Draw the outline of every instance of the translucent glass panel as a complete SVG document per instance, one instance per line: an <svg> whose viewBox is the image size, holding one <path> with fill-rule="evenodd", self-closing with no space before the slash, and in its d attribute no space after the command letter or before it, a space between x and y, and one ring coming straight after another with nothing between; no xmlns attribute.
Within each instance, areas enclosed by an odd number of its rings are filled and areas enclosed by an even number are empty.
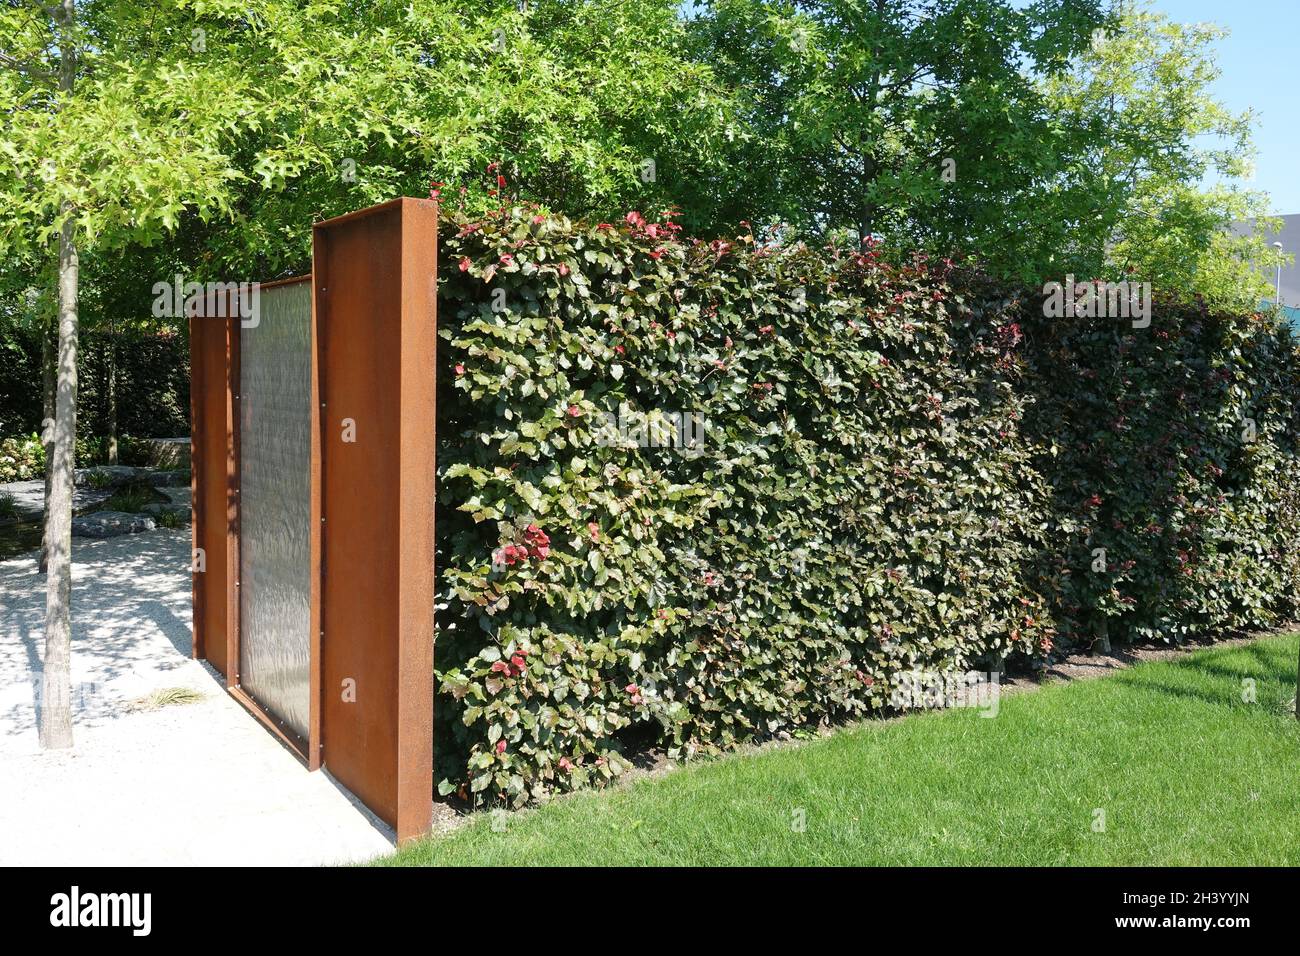
<svg viewBox="0 0 1300 956"><path fill-rule="evenodd" d="M308 735L309 709L310 495L311 347L310 334L311 282L303 282L261 290L257 320L248 319L240 334L240 687L306 741Z"/></svg>

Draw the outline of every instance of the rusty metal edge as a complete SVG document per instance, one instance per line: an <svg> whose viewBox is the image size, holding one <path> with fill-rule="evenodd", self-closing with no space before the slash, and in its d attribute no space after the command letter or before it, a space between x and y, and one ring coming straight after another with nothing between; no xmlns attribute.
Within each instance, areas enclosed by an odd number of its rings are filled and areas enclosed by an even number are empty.
<svg viewBox="0 0 1300 956"><path fill-rule="evenodd" d="M226 415L227 457L226 561L227 573L226 601L227 605L226 632L227 649L226 666L227 689L239 687L240 616L239 575L240 552L239 523L240 409L238 392L240 379L240 334L239 304L231 293L231 302L228 307L226 323Z"/></svg>
<svg viewBox="0 0 1300 956"><path fill-rule="evenodd" d="M312 274L308 273L304 275L289 277L263 282L258 282L257 287L261 290L312 281Z"/></svg>
<svg viewBox="0 0 1300 956"><path fill-rule="evenodd" d="M191 309L189 317L191 442L191 544L192 641L191 658L198 660L206 659L203 619L205 586L201 582L200 573L195 567L194 558L202 547L202 534L206 527L207 516L199 489L199 476L206 463L202 455L202 423L203 361L199 353L202 343L196 336L198 320Z"/></svg>
<svg viewBox="0 0 1300 956"><path fill-rule="evenodd" d="M232 427L237 418L232 381L237 381L237 359L238 335L232 350L231 318L224 319L218 354L207 354L211 349L207 337L197 333L206 316L220 314L214 300L204 299L203 316L191 304L189 314L191 379L190 384L191 422L191 531L192 549L202 549L212 521L224 519L226 527L224 554L227 586L232 580L232 560L238 564L237 540L233 540L233 492L237 485L237 464ZM209 602L225 599L227 608L226 657L223 669L218 669L229 687L232 677L231 653L232 641L237 649L237 613L232 628L230 615L232 587L226 586L226 595L215 596L209 570L211 561L219 557L205 552L205 572L202 576L191 567L192 611L192 658L206 661L217 670L210 656L211 642L218 637L207 633L205 617ZM214 427L222 429L225 448L224 465L227 507L224 517L209 513L201 484L209 479L208 471L219 466L206 456L204 445ZM203 395L219 381L223 392L225 413L221 421L210 421L204 409ZM237 308L237 302L229 292L226 308ZM223 371L220 375L214 374L218 357ZM236 594L233 607L239 607Z"/></svg>
<svg viewBox="0 0 1300 956"><path fill-rule="evenodd" d="M399 843L430 832L432 821L433 624L434 602L433 496L408 495L404 486L395 495L401 509L399 552L399 613L397 693L398 698L397 745L397 818L392 822ZM325 282L323 248L332 229L365 217L396 210L400 218L401 335L400 430L403 448L399 449L399 484L405 485L407 475L417 475L417 463L422 460L432 489L436 443L435 418L404 413L408 398L418 399L417 388L427 389L431 413L437 388L427 358L421 361L406 347L422 330L436 356L436 266L437 202L405 197L313 224L313 334L328 320L321 293ZM420 426L425 425L427 454L423 459L415 448L405 448L407 438L420 439ZM419 232L431 240L423 258L411 253L420 251L411 234ZM315 485L323 511L326 494L322 447L320 479ZM317 411L324 391L323 369L316 374ZM412 290L427 289L427 301L412 305ZM323 624L325 611L322 594L317 606ZM328 741L322 740L322 754L328 754ZM425 331L418 324L434 320ZM322 553L323 537L329 528L320 528ZM321 566L321 579L329 568Z"/></svg>
<svg viewBox="0 0 1300 956"><path fill-rule="evenodd" d="M313 224L313 238L316 230L335 227L355 220L387 212L408 203L426 203L432 205L437 205L431 200L423 200L404 197L399 198L327 219L318 221Z"/></svg>
<svg viewBox="0 0 1300 956"><path fill-rule="evenodd" d="M436 381L437 327L437 204L429 200L403 200L401 206L401 309L399 445L399 586L398 817L396 828L399 843L418 837L431 829L433 788L434 639L435 609Z"/></svg>
<svg viewBox="0 0 1300 956"><path fill-rule="evenodd" d="M310 568L309 617L309 716L308 769L312 771L320 770L324 760L323 719L323 563L323 483L321 420L321 374L318 294L316 281L319 265L313 240L313 271L306 277L312 284L310 319L311 375L310 450L309 564Z"/></svg>
<svg viewBox="0 0 1300 956"><path fill-rule="evenodd" d="M429 467L436 444L433 414L436 386L425 358L404 347L401 362L401 454L400 484L429 485L429 494L401 495L403 532L400 543L399 620L398 727L398 840L404 841L430 831L432 808L433 640L433 470ZM313 281L311 336L312 343L311 640L309 739L305 742L279 723L239 685L239 419L240 329L237 307L227 313L225 341L226 523L227 594L227 691L313 771L321 766L325 750L321 722L323 650L321 626L323 622L323 469L320 424L321 369L318 361L320 305L315 268L311 274L260 284L260 288ZM397 208L401 219L401 345L427 345L436 355L436 262L437 204L430 200L402 198L314 224L313 239L331 227ZM205 638L200 617L206 591L192 575L194 625L193 656L202 658ZM192 450L202 425L194 398L207 383L191 352ZM191 492L195 510L191 541L196 541L209 517L198 493L197 469L192 461ZM430 414L406 415L408 399ZM191 343L196 318L190 315ZM319 265L320 255L313 250L314 267Z"/></svg>

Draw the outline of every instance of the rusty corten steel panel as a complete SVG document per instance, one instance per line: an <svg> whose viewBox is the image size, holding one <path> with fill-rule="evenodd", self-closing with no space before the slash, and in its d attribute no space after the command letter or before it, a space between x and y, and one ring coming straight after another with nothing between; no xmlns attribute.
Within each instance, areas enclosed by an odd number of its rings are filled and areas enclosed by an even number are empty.
<svg viewBox="0 0 1300 956"><path fill-rule="evenodd" d="M317 225L314 231L314 269L320 429L321 559L321 758L324 766L405 840L429 830L432 808L433 653L436 298L436 204L405 198Z"/></svg>
<svg viewBox="0 0 1300 956"><path fill-rule="evenodd" d="M232 396L231 387L231 321L219 316L210 302L199 316L193 308L190 320L191 378L193 547L202 553L201 564L196 559L193 575L193 656L210 662L222 674L228 677L229 611L228 592L234 589L228 560L235 518L231 484L234 464L234 447L230 424Z"/></svg>
<svg viewBox="0 0 1300 956"><path fill-rule="evenodd" d="M311 472L312 395L311 284L304 281L267 286L260 292L257 321L240 328L239 583L240 610L238 687L304 742L300 749L305 752L310 720Z"/></svg>

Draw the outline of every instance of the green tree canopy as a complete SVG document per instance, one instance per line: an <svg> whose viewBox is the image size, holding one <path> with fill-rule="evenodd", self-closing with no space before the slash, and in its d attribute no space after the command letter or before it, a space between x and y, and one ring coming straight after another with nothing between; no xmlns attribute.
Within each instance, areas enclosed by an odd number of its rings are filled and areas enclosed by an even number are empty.
<svg viewBox="0 0 1300 956"><path fill-rule="evenodd" d="M746 135L731 141L734 167L745 170L745 183L719 204L725 214L752 219L779 218L808 234L880 234L897 245L974 254L994 272L1030 281L1124 271L1173 294L1199 292L1217 304L1238 308L1254 304L1262 281L1256 268L1275 258L1261 234L1235 238L1226 229L1233 221L1261 214L1265 200L1241 187L1250 156L1251 115L1234 115L1211 97L1208 87L1217 74L1210 45L1222 32L1204 25L1183 26L1131 3L1108 8L1092 0L1041 0L1027 5L1004 0L708 0L695 26L699 52L737 96ZM1213 169L1221 185L1204 189L1203 178Z"/></svg>

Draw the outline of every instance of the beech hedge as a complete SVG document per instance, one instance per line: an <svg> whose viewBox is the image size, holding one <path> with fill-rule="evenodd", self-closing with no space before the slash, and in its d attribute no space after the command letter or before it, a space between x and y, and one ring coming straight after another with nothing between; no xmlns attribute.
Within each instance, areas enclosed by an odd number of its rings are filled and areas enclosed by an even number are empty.
<svg viewBox="0 0 1300 956"><path fill-rule="evenodd" d="M679 760L892 709L890 689L906 673L998 668L1009 657L1033 664L1101 637L1179 639L1191 633L1266 627L1293 615L1298 587L1296 414L1300 368L1290 336L1267 316L1214 316L1196 304L1158 303L1149 329L1110 319L1045 319L1041 297L922 254L899 260L874 247L816 249L749 233L709 243L682 239L670 215L589 225L515 206L478 221L445 209L440 239L437 759L440 792L512 806L616 778L637 748L660 747Z"/></svg>

